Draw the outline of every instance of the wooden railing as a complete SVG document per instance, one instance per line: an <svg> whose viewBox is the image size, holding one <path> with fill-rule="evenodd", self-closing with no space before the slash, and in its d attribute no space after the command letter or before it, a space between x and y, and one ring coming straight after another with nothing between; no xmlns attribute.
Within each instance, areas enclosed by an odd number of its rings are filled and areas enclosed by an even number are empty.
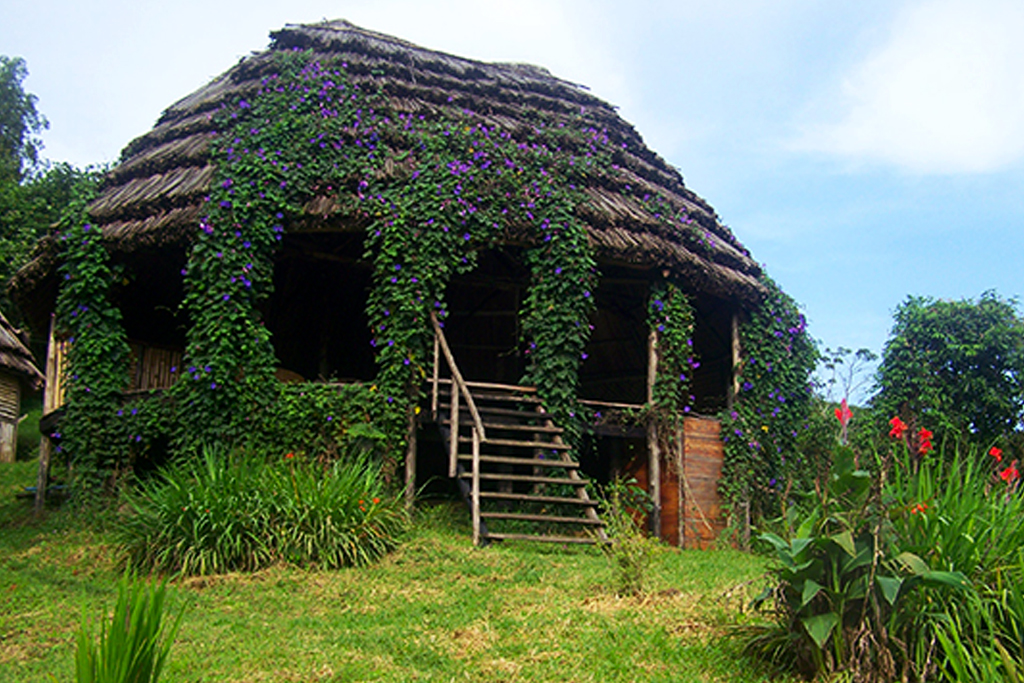
<svg viewBox="0 0 1024 683"><path fill-rule="evenodd" d="M439 372L439 356L443 355L451 374L449 437L449 477L457 476L458 458L458 447L460 424L460 395L464 398L472 420L472 478L471 482L473 538L474 545L479 545L480 536L480 444L486 440L486 431L472 395L456 363L436 314L432 311L430 316L435 335L434 362L432 381L432 407L433 415L436 420L439 402L440 379Z"/></svg>

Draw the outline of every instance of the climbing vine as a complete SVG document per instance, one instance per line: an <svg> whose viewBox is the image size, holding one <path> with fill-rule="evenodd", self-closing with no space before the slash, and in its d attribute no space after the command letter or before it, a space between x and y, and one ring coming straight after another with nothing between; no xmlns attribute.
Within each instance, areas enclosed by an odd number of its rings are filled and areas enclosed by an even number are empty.
<svg viewBox="0 0 1024 683"><path fill-rule="evenodd" d="M584 114L558 117L530 111L513 131L461 106L451 98L416 113L393 111L375 76L335 58L304 51L278 51L259 83L208 113L214 123L210 154L217 169L185 269L184 307L191 318L185 358L168 401L139 427L125 419L126 438L152 440L157 425L172 425L174 448L186 451L204 443L266 439L263 418L287 403L287 431L307 435L317 449L351 431L384 436L396 453L409 408L430 368L432 311L443 323L447 317L446 291L453 276L473 270L479 251L508 242L521 246L531 277L521 311L521 351L528 360L524 382L535 385L549 412L572 432L580 363L585 362L598 275L592 246L578 209L589 200L583 187L607 183L636 198L648 213L696 252L710 252L714 238L661 197L633 191L615 160L625 142L613 140ZM374 270L367 308L378 369L375 383L342 395L319 393L310 386L286 393L272 377L276 360L260 311L272 291L274 254L287 229L346 229L365 233L364 257ZM113 396L126 385L122 373L127 357L116 309L101 304L104 317L85 329L72 309L84 302L100 302L113 276L98 241L91 241L84 225L80 251L67 251L67 273L79 278L79 268L96 268L95 293L65 284L62 315L77 319L68 329L80 337L84 330L106 330L105 345L89 352L100 376L80 382L116 416ZM672 283L661 283L650 296L649 323L660 335L660 362L654 400L661 410L686 413L691 407L690 379L698 364L692 348L693 311L686 296ZM295 407L300 398L321 406L311 413ZM346 410L360 418L340 419Z"/></svg>
<svg viewBox="0 0 1024 683"><path fill-rule="evenodd" d="M110 289L121 275L119 269L111 265L109 256L103 244L101 230L81 221L86 200L82 197L60 236L63 246L64 259L60 269L62 284L56 306L56 330L69 342L67 359L69 371L64 380L67 408L60 430L54 436L69 459L80 493L95 493L105 489L109 491L117 484L116 475L128 464L129 444L116 415L128 376L129 351L119 311L111 302Z"/></svg>
<svg viewBox="0 0 1024 683"><path fill-rule="evenodd" d="M671 415L678 415L690 412L695 397L690 392L692 374L700 365L693 348L694 312L688 297L674 283L661 281L652 285L648 306L648 327L658 334L658 363L653 390L654 405L661 411Z"/></svg>
<svg viewBox="0 0 1024 683"><path fill-rule="evenodd" d="M817 350L806 330L806 322L795 302L772 281L764 278L768 294L762 306L754 310L739 330L743 359L739 375L739 388L732 410L723 416L722 424L725 458L720 488L732 510L734 526L744 530L749 520L777 515L782 510L786 496L805 465L795 447L799 431L806 428L812 393L810 377L817 360Z"/></svg>

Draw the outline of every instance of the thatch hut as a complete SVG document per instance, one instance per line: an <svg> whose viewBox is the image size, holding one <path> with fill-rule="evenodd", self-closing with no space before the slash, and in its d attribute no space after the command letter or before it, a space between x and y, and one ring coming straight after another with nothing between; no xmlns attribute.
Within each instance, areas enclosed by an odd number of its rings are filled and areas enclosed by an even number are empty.
<svg viewBox="0 0 1024 683"><path fill-rule="evenodd" d="M182 307L185 273L217 192L228 192L224 158L281 154L281 150L236 149L224 137L224 116L245 115L259 97L274 95L282 56L298 52L334 65L350 92L375 92L375 109L355 111L340 140L295 140L295 145L318 145L327 154L366 143L387 157L374 159L372 175L306 178L301 210L281 217L272 264L273 292L259 306L282 377L341 382L371 381L380 371L379 332L368 298L381 280L369 233L388 196L363 197L366 181L397 190L416 179L427 144L401 136L405 130L450 119L460 122L449 132L512 141L518 150L562 159L576 197L566 219L584 225L587 254L595 261L596 290L587 292L591 329L578 370L578 395L592 412L594 440L580 457L557 459L576 483L577 458L598 478L632 472L648 483L655 498L654 526L671 543L703 544L722 524L714 492L722 454L714 416L732 401L738 353L737 320L760 303L765 291L758 265L705 201L688 189L678 171L645 146L637 132L608 103L534 65L484 63L431 50L339 21L290 26L271 34L271 48L248 57L204 87L169 107L151 131L130 143L87 212L113 259L131 274L112 291L133 350L129 391L169 386L178 377L190 322ZM532 387L519 386L532 358L523 320L536 274L527 255L542 241L525 199L499 220L487 240L465 235L477 265L455 269L444 293L446 317L426 379L434 396L411 431L407 468L411 487L431 469L430 457L451 448L451 474L466 481L467 495L478 502L491 494L507 507L499 511L474 510L479 523L504 516L520 523L536 522L537 512L508 511L507 505L545 503L525 500L553 482L549 472L539 472L543 451L567 451L552 420L512 426L510 406L541 405ZM673 431L641 417L653 405L662 325L652 322L652 290L667 282L687 296L693 316L693 363L681 376L687 395ZM59 238L44 238L31 262L12 281L12 293L37 330L46 329L61 283ZM491 163L467 140L468 157L450 171L472 180ZM590 511L582 485L569 483L569 496L547 495L550 505L575 499ZM512 434L530 433L521 446L534 454L520 463ZM360 138L371 116L379 138ZM511 173L533 173L531 169L505 158ZM603 169L573 176L576 163ZM500 476L478 471L488 457ZM472 457L474 473L460 474ZM320 104L320 117L336 115ZM484 204L462 206L472 214Z"/></svg>
<svg viewBox="0 0 1024 683"><path fill-rule="evenodd" d="M31 353L20 338L19 333L0 312L0 462L14 462L17 448L17 433L21 412L21 399L26 391L38 390L43 380L43 376L35 365Z"/></svg>

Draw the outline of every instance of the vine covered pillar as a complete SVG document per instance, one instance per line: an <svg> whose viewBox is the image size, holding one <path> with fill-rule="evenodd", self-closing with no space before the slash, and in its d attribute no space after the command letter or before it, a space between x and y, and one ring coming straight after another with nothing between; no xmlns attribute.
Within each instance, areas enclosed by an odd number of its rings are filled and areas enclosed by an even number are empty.
<svg viewBox="0 0 1024 683"><path fill-rule="evenodd" d="M652 507L650 516L651 532L657 538L661 538L661 492L660 451L658 427L658 422L654 413L654 388L657 377L658 363L658 331L653 328L649 330L648 343L647 402L649 414L647 425L648 466L649 491L652 501Z"/></svg>

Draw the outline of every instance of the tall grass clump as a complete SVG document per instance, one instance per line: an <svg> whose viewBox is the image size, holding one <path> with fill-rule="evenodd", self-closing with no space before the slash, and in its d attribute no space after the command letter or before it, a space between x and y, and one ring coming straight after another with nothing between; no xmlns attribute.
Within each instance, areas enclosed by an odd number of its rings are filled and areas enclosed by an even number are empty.
<svg viewBox="0 0 1024 683"><path fill-rule="evenodd" d="M610 542L598 541L599 546L613 568L616 595L620 597L637 597L644 593L645 581L652 559L652 553L657 542L646 535L640 521L642 515L649 513L653 506L651 499L637 484L635 479L627 480L615 479L606 486L601 493L602 512Z"/></svg>
<svg viewBox="0 0 1024 683"><path fill-rule="evenodd" d="M219 451L206 451L199 459L180 462L163 470L158 477L143 483L128 499L129 510L118 532L129 564L143 569L192 575L257 570L279 561L325 569L370 563L395 547L407 520L399 498L386 492L378 467L366 454L325 466L293 456L271 460L243 454L229 455Z"/></svg>
<svg viewBox="0 0 1024 683"><path fill-rule="evenodd" d="M78 633L75 666L77 683L156 683L168 658L171 646L179 628L183 612L168 626L163 620L166 589L165 583L150 586L126 574L118 583L118 595L113 614L108 624L105 615L100 619L101 624L98 643L94 640L93 630L87 621L83 623Z"/></svg>

